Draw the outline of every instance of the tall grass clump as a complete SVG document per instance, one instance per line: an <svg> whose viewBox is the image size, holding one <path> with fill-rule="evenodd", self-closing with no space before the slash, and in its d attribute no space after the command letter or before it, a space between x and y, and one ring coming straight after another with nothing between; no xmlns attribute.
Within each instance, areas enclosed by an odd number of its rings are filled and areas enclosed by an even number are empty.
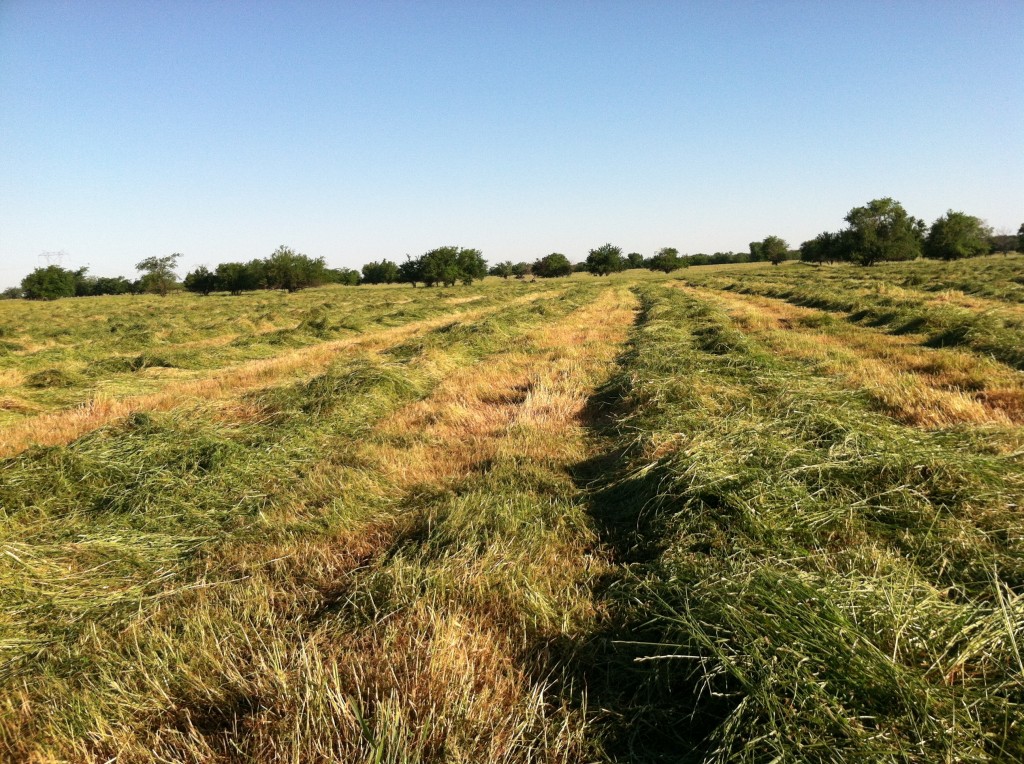
<svg viewBox="0 0 1024 764"><path fill-rule="evenodd" d="M619 718L606 725L610 746L626 759L655 760L671 751L688 751L692 761L745 761L1013 761L1024 757L1024 667L1019 658L1024 630L1024 474L1021 453L1001 453L963 431L930 432L907 427L872 411L866 395L834 389L830 380L774 356L735 329L725 315L676 289L645 289L643 315L615 382L605 394L614 401L609 431L623 453L618 467L595 483L595 514L623 561L623 573L609 590L612 663L620 667L604 697Z"/></svg>

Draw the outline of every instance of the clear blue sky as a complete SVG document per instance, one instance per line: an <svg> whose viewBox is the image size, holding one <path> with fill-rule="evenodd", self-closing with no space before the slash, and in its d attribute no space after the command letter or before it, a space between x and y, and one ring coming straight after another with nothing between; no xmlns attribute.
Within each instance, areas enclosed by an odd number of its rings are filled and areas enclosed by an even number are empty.
<svg viewBox="0 0 1024 764"><path fill-rule="evenodd" d="M575 261L606 241L647 254L668 245L689 253L746 249L749 241L777 233L795 246L823 230L837 230L849 208L889 195L929 222L952 207L1014 232L1024 220L1024 1L963 2L453 2L64 2L0 0L0 286L16 285L46 251L67 250L71 268L88 265L96 275L132 274L143 257L183 252L182 268L266 255L282 243L341 267L422 252L445 243L479 247L490 261L525 260L559 250Z"/></svg>

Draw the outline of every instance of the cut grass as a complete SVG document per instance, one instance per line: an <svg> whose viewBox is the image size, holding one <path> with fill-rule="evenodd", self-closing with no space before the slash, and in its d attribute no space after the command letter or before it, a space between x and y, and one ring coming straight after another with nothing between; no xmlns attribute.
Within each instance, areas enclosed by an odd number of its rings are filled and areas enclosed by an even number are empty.
<svg viewBox="0 0 1024 764"><path fill-rule="evenodd" d="M880 288L877 270L750 267L693 270L682 275L699 289L647 273L446 290L341 290L210 303L209 326L161 312L172 302L121 302L105 316L87 301L56 305L67 331L17 329L0 374L13 423L93 389L127 404L63 445L32 446L0 463L0 759L16 761L358 762L1011 761L1023 759L1024 436L1013 411L1021 373L964 345L955 350L921 347L931 329L869 323L759 295L774 288L902 301L908 311L1014 309L995 305L1012 274L994 261L977 262L994 273L992 290L930 294L923 283ZM70 377L72 386L28 388L26 379L50 368ZM90 333L100 321L119 325L117 347ZM633 286L643 307L625 351L615 360L634 314ZM263 363L266 374L230 379Z"/></svg>
<svg viewBox="0 0 1024 764"><path fill-rule="evenodd" d="M578 416L592 387L606 371L629 318L629 295L621 290L597 297L602 285L587 285L540 306L514 303L470 327L446 324L412 341L340 360L310 381L250 394L237 405L214 401L152 415L140 413L64 447L37 448L3 462L4 549L3 702L0 743L8 758L101 761L113 756L140 761L298 760L399 761L434 759L473 761L577 760L587 748L583 710L565 705L550 688L559 669L538 646L562 633L580 631L590 616L587 514L565 469L586 447ZM485 376L509 354L527 363L536 394L479 441L484 460L404 488L386 465L395 455L382 418L422 400L444 418L452 405L444 380L474 367Z"/></svg>
<svg viewBox="0 0 1024 764"><path fill-rule="evenodd" d="M607 703L623 720L610 733L635 760L689 748L695 760L1012 760L1022 757L1022 667L1016 657L1024 622L1024 526L1017 510L1024 495L1021 454L994 454L982 437L917 431L870 412L859 394L835 390L828 380L779 358L736 330L724 315L679 290L649 290L643 317L612 393L621 400L612 431L626 455L618 471L599 482L598 515L627 565L609 595L612 633L621 635L615 654L641 661L607 693Z"/></svg>

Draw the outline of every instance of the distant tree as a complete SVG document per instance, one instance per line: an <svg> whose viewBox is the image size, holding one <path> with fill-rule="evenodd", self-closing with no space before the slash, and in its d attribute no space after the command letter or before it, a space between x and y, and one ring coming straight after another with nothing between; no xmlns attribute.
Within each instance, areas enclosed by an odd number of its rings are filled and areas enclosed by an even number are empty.
<svg viewBox="0 0 1024 764"><path fill-rule="evenodd" d="M515 265L510 261L503 261L491 267L489 271L490 275L500 277L504 279L508 279L515 274Z"/></svg>
<svg viewBox="0 0 1024 764"><path fill-rule="evenodd" d="M634 252L626 254L626 269L639 269L644 267L644 258L640 253Z"/></svg>
<svg viewBox="0 0 1024 764"><path fill-rule="evenodd" d="M516 278L521 280L524 279L528 276L532 275L533 271L533 266L531 263L523 262L518 262L513 267L513 273Z"/></svg>
<svg viewBox="0 0 1024 764"><path fill-rule="evenodd" d="M371 284L390 284L399 280L399 267L394 263L386 259L379 262L374 261L366 264L362 267L362 279L364 283Z"/></svg>
<svg viewBox="0 0 1024 764"><path fill-rule="evenodd" d="M74 271L75 281L75 296L81 297L96 295L96 278L88 276L88 270L85 266Z"/></svg>
<svg viewBox="0 0 1024 764"><path fill-rule="evenodd" d="M0 292L0 300L22 299L23 295L23 290L19 287L9 287Z"/></svg>
<svg viewBox="0 0 1024 764"><path fill-rule="evenodd" d="M589 267L585 261L580 261L582 262L573 263L572 267L573 269L573 273L584 273L589 272Z"/></svg>
<svg viewBox="0 0 1024 764"><path fill-rule="evenodd" d="M235 262L222 263L217 266L215 274L215 291L220 290L227 291L234 295L239 295L246 291L253 291L267 287L265 271L265 261L255 259L247 263Z"/></svg>
<svg viewBox="0 0 1024 764"><path fill-rule="evenodd" d="M398 281L402 283L409 283L415 288L417 282L423 281L422 266L421 258L413 259L408 254L405 261L399 265L399 276Z"/></svg>
<svg viewBox="0 0 1024 764"><path fill-rule="evenodd" d="M819 264L826 262L831 263L848 260L850 256L850 235L848 231L841 232L823 232L812 240L802 243L799 250L799 257L801 261Z"/></svg>
<svg viewBox="0 0 1024 764"><path fill-rule="evenodd" d="M652 257L648 260L646 264L649 269L653 271L660 271L665 273L669 273L675 270L688 265L686 261L680 257L678 250L673 247L663 247Z"/></svg>
<svg viewBox="0 0 1024 764"><path fill-rule="evenodd" d="M625 269L625 261L622 256L621 248L608 243L598 248L590 250L586 261L588 270L595 275L604 276L614 272L620 272Z"/></svg>
<svg viewBox="0 0 1024 764"><path fill-rule="evenodd" d="M550 278L568 276L573 272L572 265L565 255L557 252L551 253L537 260L532 267L532 273L538 277L543 278Z"/></svg>
<svg viewBox="0 0 1024 764"><path fill-rule="evenodd" d="M218 279L216 274L208 269L205 265L201 265L186 275L183 281L183 286L187 291L204 295L208 295L212 292L218 290Z"/></svg>
<svg viewBox="0 0 1024 764"><path fill-rule="evenodd" d="M459 278L465 285L469 285L475 280L482 280L487 274L487 264L480 250L469 248L460 248L457 257L457 266L459 273Z"/></svg>
<svg viewBox="0 0 1024 764"><path fill-rule="evenodd" d="M454 246L446 246L434 249L421 256L418 261L419 279L429 287L438 284L452 286L460 281L469 285L473 280L485 278L487 271L487 264L479 250Z"/></svg>
<svg viewBox="0 0 1024 764"><path fill-rule="evenodd" d="M325 283L337 284L347 286L358 286L361 282L360 272L354 269L347 268L328 269L325 270Z"/></svg>
<svg viewBox="0 0 1024 764"><path fill-rule="evenodd" d="M986 254L990 247L989 240L992 235L992 229L979 218L949 209L946 214L934 221L924 242L924 255L930 258L950 260Z"/></svg>
<svg viewBox="0 0 1024 764"><path fill-rule="evenodd" d="M1017 247L1019 252L1024 252L1024 223L1022 223L1018 230L1018 243Z"/></svg>
<svg viewBox="0 0 1024 764"><path fill-rule="evenodd" d="M788 244L778 236L770 235L761 242L761 253L765 260L769 261L775 266L786 259L788 254Z"/></svg>
<svg viewBox="0 0 1024 764"><path fill-rule="evenodd" d="M875 199L864 206L851 209L845 218L849 225L851 252L851 259L855 262L867 266L883 260L913 260L921 254L925 226L924 222L907 214L901 204L890 198Z"/></svg>
<svg viewBox="0 0 1024 764"><path fill-rule="evenodd" d="M1004 228L1000 233L996 233L989 237L989 248L991 252L1006 254L1018 250L1018 236L1015 234L1008 234Z"/></svg>
<svg viewBox="0 0 1024 764"><path fill-rule="evenodd" d="M297 253L289 247L282 245L264 262L266 282L269 289L285 289L290 293L306 288L321 285L329 281L324 258L313 258Z"/></svg>
<svg viewBox="0 0 1024 764"><path fill-rule="evenodd" d="M749 251L750 255L749 260L751 262L759 262L764 260L765 258L762 251L762 242L749 242Z"/></svg>
<svg viewBox="0 0 1024 764"><path fill-rule="evenodd" d="M21 281L21 289L25 298L35 300L50 300L75 296L76 290L76 272L63 268L57 264L35 269Z"/></svg>
<svg viewBox="0 0 1024 764"><path fill-rule="evenodd" d="M100 277L96 278L93 286L93 294L98 295L116 295L133 293L134 289L132 282L125 278L120 276L114 277Z"/></svg>
<svg viewBox="0 0 1024 764"><path fill-rule="evenodd" d="M162 257L149 257L138 263L135 267L143 274L140 280L141 291L150 292L165 296L176 283L176 276L175 269L178 261L182 256L179 252Z"/></svg>

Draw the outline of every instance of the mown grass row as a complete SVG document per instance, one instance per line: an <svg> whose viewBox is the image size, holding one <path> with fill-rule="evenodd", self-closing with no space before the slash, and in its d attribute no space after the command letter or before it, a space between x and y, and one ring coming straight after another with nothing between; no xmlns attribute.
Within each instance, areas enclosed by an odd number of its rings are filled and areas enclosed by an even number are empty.
<svg viewBox="0 0 1024 764"><path fill-rule="evenodd" d="M694 296L722 307L741 330L787 358L807 362L816 373L827 375L873 399L879 409L904 422L934 428L962 425L1006 427L1009 451L1022 441L1018 425L1024 424L1024 374L982 355L955 348L927 348L913 341L912 337L898 336L843 320L834 314L797 306L778 300L730 292L692 289Z"/></svg>
<svg viewBox="0 0 1024 764"><path fill-rule="evenodd" d="M511 761L556 741L559 725L545 721L552 709L526 679L544 663L525 665L522 650L506 652L507 633L482 632L481 643L493 638L491 657L505 668L503 690L521 697L531 714L511 714L500 701L477 697L485 689L433 676L459 644L463 621L406 612L403 597L428 603L448 589L497 615L519 605L545 623L560 619L564 609L537 598L552 582L537 574L537 592L509 573L537 548L514 546L512 558L488 557L476 589L465 586L466 549L482 554L482 542L551 527L556 540L562 525L557 474L509 459L448 495L401 492L359 453L381 419L411 401L424 398L449 373L514 348L528 351L530 330L570 315L592 302L597 288L584 286L538 305L514 305L471 325L451 324L391 351L343 359L309 382L249 395L228 406L196 405L162 415L138 414L64 447L36 448L0 463L0 578L0 752L9 760L105 761L112 756L134 761L328 760L403 761L435 756L469 761L490 746ZM418 639L431 647L416 654L423 665L406 666L410 679L453 693L434 727L420 723L438 699L398 680L410 643ZM422 554L425 561L454 558L440 567L402 565L402 559ZM425 524L450 529L425 545L420 540ZM417 628L392 628L407 616ZM387 561L368 573L365 567L378 557ZM466 611L467 624L477 624L480 613Z"/></svg>
<svg viewBox="0 0 1024 764"><path fill-rule="evenodd" d="M1024 758L1024 489L1023 454L1000 452L980 431L921 431L872 411L868 399L776 356L740 332L723 313L679 290L651 287L644 292L643 315L619 375L603 397L611 415L607 429L622 454L595 484L595 512L624 569L607 594L611 615L607 634L593 641L590 674L610 676L592 703L606 709L605 735L621 761L1016 761Z"/></svg>
<svg viewBox="0 0 1024 764"><path fill-rule="evenodd" d="M194 378L249 361L274 357L287 351L452 314L497 306L513 297L554 289L553 285L516 282L447 290L432 290L391 287L356 289L332 286L289 295L282 292L258 295L198 297L194 295L105 297L57 301L53 303L9 302L0 307L0 423L43 411L79 403L98 392L108 395L138 394L154 390L169 381Z"/></svg>
<svg viewBox="0 0 1024 764"><path fill-rule="evenodd" d="M892 288L872 271L870 287L859 287L848 279L850 268L845 268L830 277L816 269L794 266L779 274L758 272L736 277L713 274L682 276L687 282L719 289L782 299L797 305L846 314L849 320L885 329L896 334L923 334L927 344L936 347L959 346L990 356L1019 370L1024 370L1024 318L1017 309L1000 310L998 306L983 310L930 300L923 295Z"/></svg>

